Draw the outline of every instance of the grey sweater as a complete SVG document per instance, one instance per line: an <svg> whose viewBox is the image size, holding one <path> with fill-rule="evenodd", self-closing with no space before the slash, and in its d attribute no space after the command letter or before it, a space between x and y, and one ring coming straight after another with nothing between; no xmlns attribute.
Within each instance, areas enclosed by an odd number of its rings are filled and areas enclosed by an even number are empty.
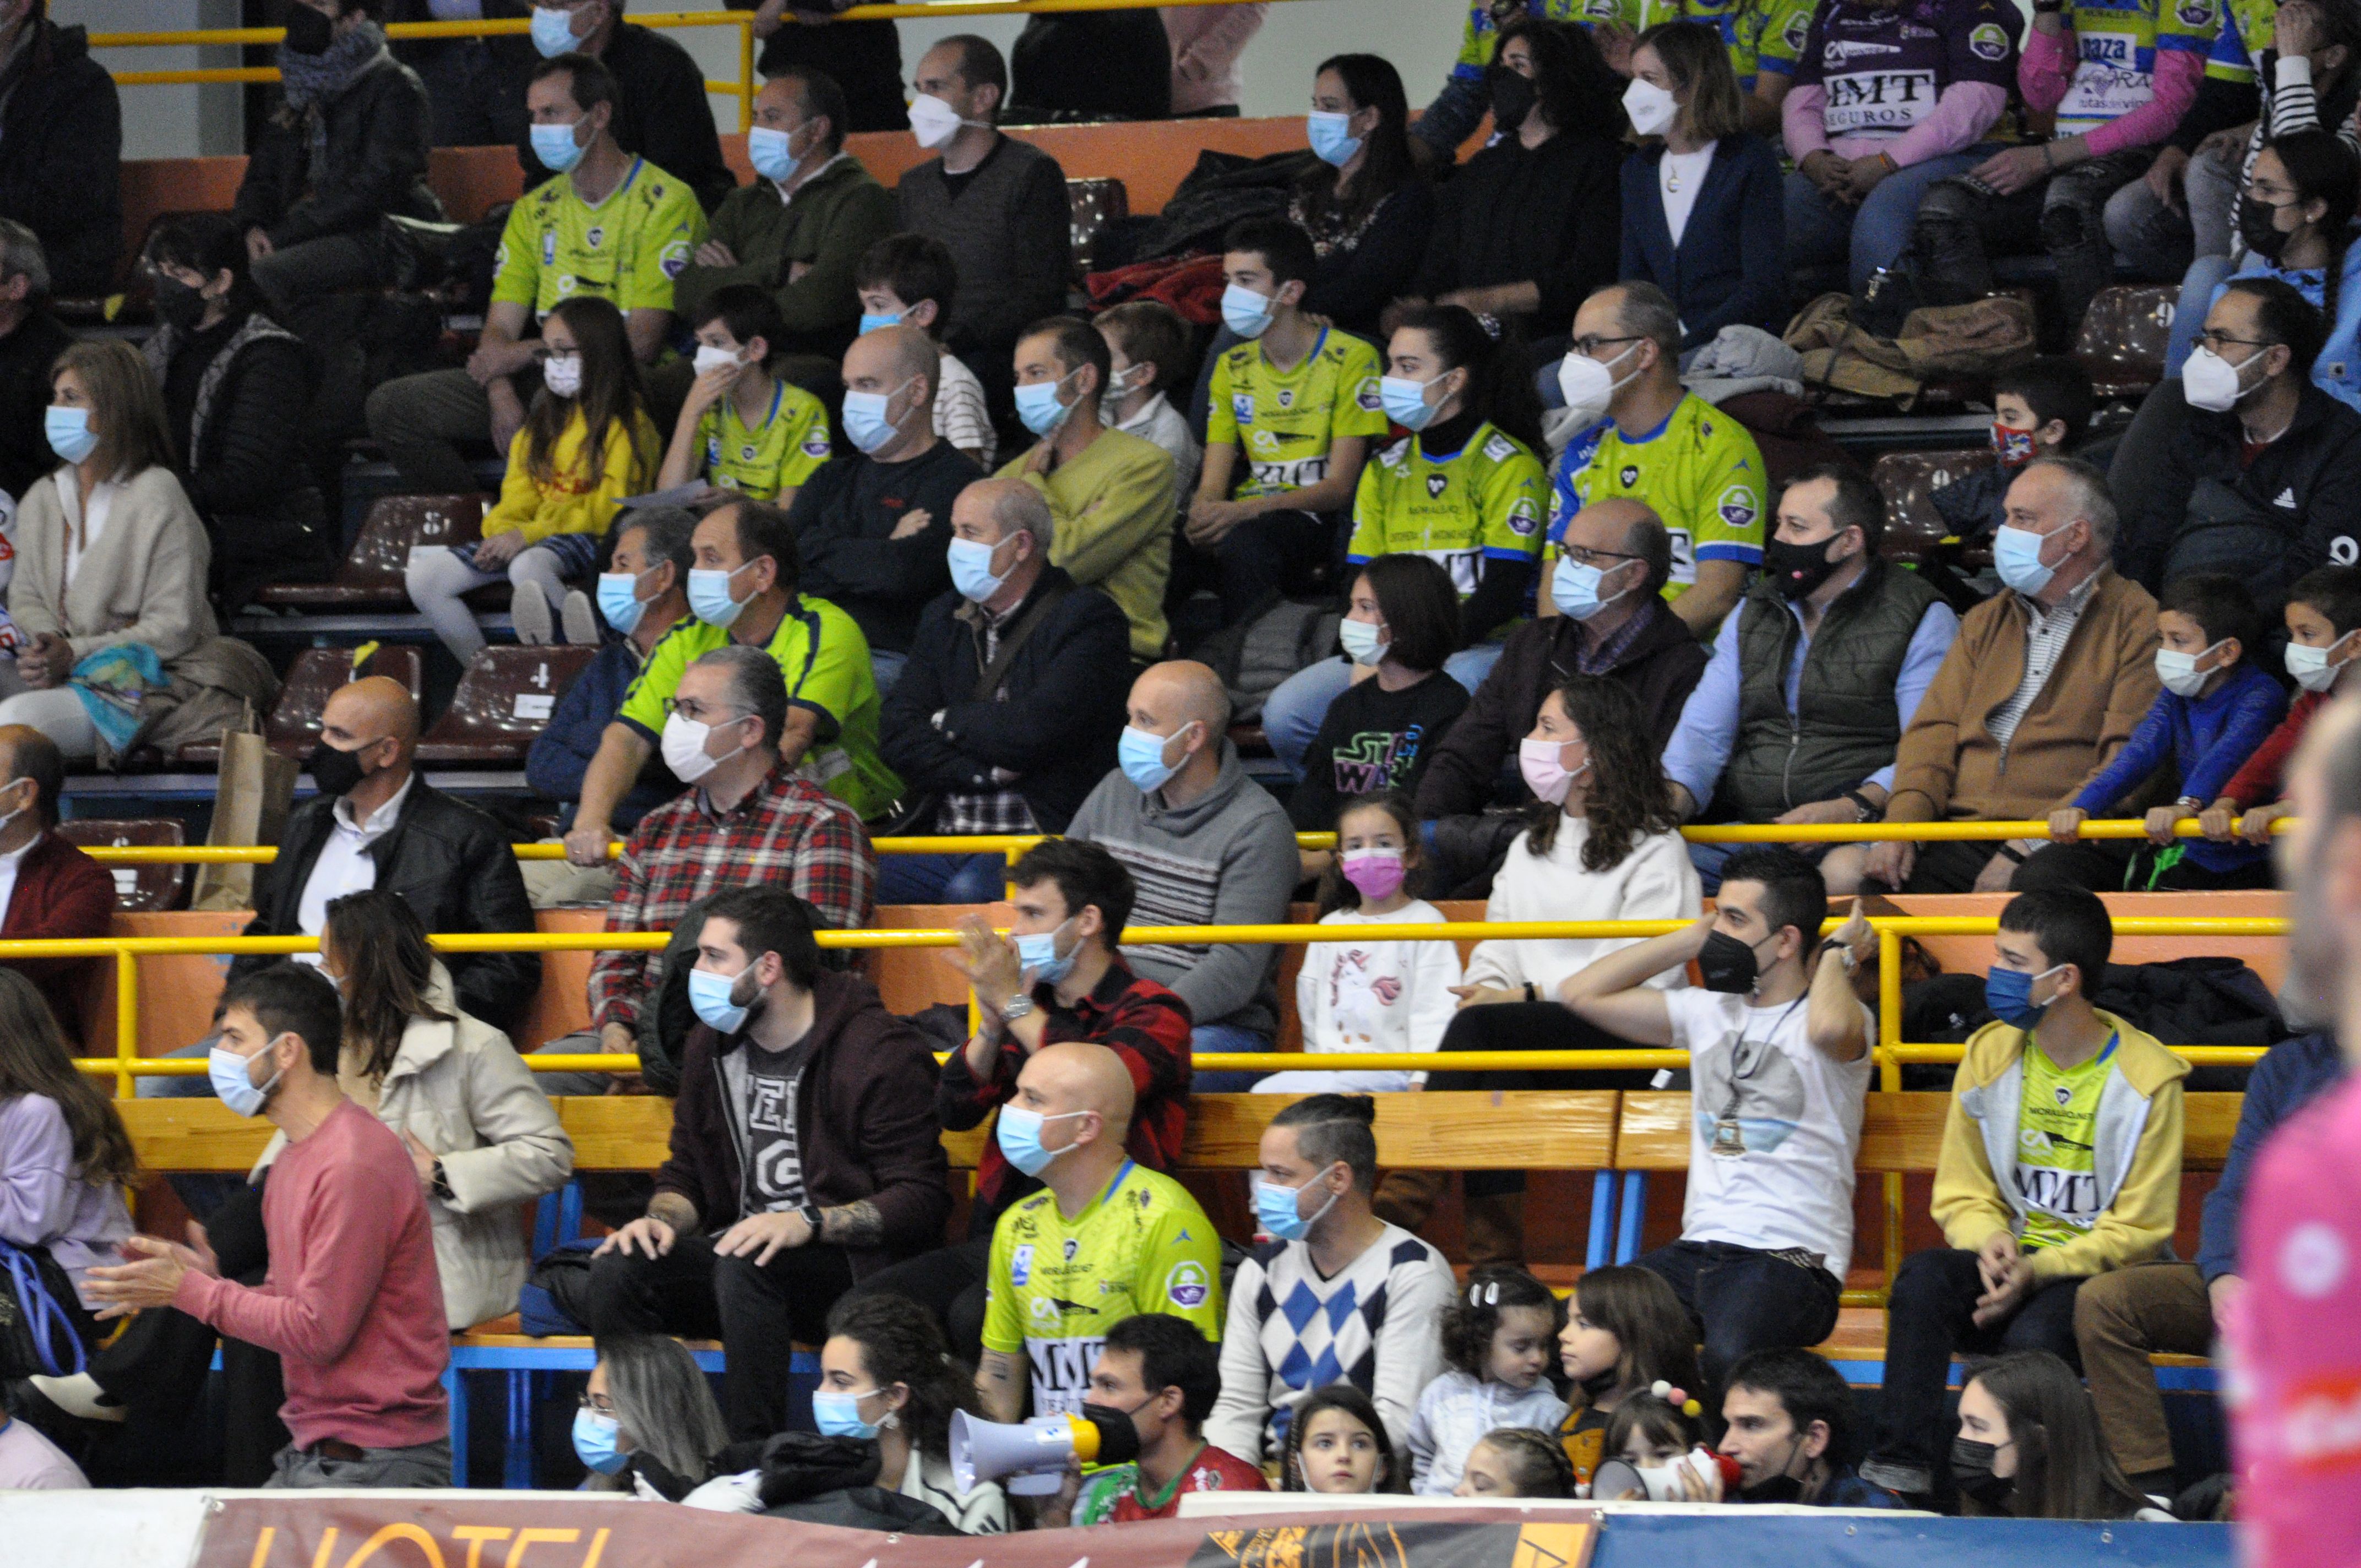
<svg viewBox="0 0 2361 1568"><path fill-rule="evenodd" d="M1026 325L1065 310L1071 274L1071 217L1062 170L1054 158L1026 143L1003 136L954 197L939 156L904 173L896 188L900 228L942 241L953 256L959 285L944 335L951 351L972 364L1006 355Z"/></svg>
<svg viewBox="0 0 2361 1568"><path fill-rule="evenodd" d="M1161 795L1143 795L1119 769L1109 773L1084 800L1067 829L1067 837L1101 844L1132 872L1138 890L1130 922L1134 926L1274 924L1284 921L1300 869L1293 828L1280 803L1246 775L1231 743L1224 740L1220 772L1211 791L1183 807L1166 808ZM1188 1003L1197 1025L1229 1025L1269 1036L1277 1025L1276 948L1224 943L1213 946L1126 946L1123 956L1136 971L1171 989Z"/></svg>

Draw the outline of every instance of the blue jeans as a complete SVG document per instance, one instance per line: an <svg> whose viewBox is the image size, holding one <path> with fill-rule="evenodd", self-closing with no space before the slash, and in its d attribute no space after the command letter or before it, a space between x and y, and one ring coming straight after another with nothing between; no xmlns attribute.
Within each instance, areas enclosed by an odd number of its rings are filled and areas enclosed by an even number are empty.
<svg viewBox="0 0 2361 1568"><path fill-rule="evenodd" d="M1005 896L1006 868L1005 857L997 853L976 854L894 855L881 857L875 900L879 905L972 905L995 903Z"/></svg>
<svg viewBox="0 0 2361 1568"><path fill-rule="evenodd" d="M1908 166L1882 181L1857 209L1833 203L1800 171L1785 176L1785 250L1791 268L1817 269L1849 263L1849 289L1858 296L1877 269L1891 267L1905 249L1912 236L1921 198L1931 184L1966 172L1998 150L1998 146L1981 146Z"/></svg>
<svg viewBox="0 0 2361 1568"><path fill-rule="evenodd" d="M1195 1025L1191 1035L1191 1054L1218 1052L1265 1054L1274 1049L1270 1036L1234 1025L1213 1024ZM1191 1087L1193 1093L1248 1092L1264 1074L1249 1070L1195 1071Z"/></svg>
<svg viewBox="0 0 2361 1568"><path fill-rule="evenodd" d="M906 653L872 648L870 655L873 666L873 676L881 700L892 690L903 673L908 658Z"/></svg>
<svg viewBox="0 0 2361 1568"><path fill-rule="evenodd" d="M2198 257L2185 272L2169 334L2165 375L2169 378L2179 378L2202 330L2215 291L2228 280L2239 264L2227 255Z"/></svg>
<svg viewBox="0 0 2361 1568"><path fill-rule="evenodd" d="M1691 842L1686 845L1688 856L1699 875L1704 896L1712 897L1718 894L1721 880L1722 868L1731 856L1751 846L1738 843L1709 843ZM1796 844L1789 847L1796 850L1810 862L1817 865L1832 845Z"/></svg>
<svg viewBox="0 0 2361 1568"><path fill-rule="evenodd" d="M1276 757L1299 783L1304 775L1303 759L1325 718L1329 706L1350 686L1353 666L1349 660L1338 655L1314 663L1287 678L1266 697L1261 718L1264 731ZM1444 672L1472 694L1501 657L1502 642L1483 642L1449 656Z"/></svg>

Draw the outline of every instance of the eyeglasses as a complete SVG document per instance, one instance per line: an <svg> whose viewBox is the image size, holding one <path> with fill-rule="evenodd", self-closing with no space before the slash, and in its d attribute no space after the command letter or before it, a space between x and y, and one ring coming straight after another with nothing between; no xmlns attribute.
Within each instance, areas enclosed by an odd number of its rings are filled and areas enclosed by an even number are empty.
<svg viewBox="0 0 2361 1568"><path fill-rule="evenodd" d="M602 1394L593 1395L587 1392L580 1397L578 1401L580 1408L597 1414L611 1418L617 1415L617 1409L610 1397Z"/></svg>
<svg viewBox="0 0 2361 1568"><path fill-rule="evenodd" d="M1642 559L1639 555L1624 553L1593 549L1587 547L1561 544L1561 554L1577 565L1611 570L1611 563Z"/></svg>
<svg viewBox="0 0 2361 1568"><path fill-rule="evenodd" d="M1586 357L1597 358L1597 350L1604 345L1642 341L1638 335L1609 336L1586 335L1572 340L1572 346Z"/></svg>
<svg viewBox="0 0 2361 1568"><path fill-rule="evenodd" d="M2198 341L2218 356L2223 347L2229 345L2253 346L2266 350L2279 345L2276 342L2268 340L2251 340L2235 337L2223 332L2208 329L2199 333Z"/></svg>
<svg viewBox="0 0 2361 1568"><path fill-rule="evenodd" d="M676 697L664 698L663 707L667 716L677 714L689 721L714 724L727 723L752 716L752 709L742 709L732 712L725 710L708 718L703 704L696 699L684 700Z"/></svg>

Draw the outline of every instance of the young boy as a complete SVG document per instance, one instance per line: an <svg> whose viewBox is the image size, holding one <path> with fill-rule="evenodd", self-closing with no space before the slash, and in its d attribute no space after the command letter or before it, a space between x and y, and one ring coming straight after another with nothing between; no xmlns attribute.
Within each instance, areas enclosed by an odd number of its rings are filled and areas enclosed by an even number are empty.
<svg viewBox="0 0 2361 1568"><path fill-rule="evenodd" d="M2287 712L2280 684L2243 656L2260 639L2259 613L2243 584L2220 574L2192 574L2168 582L2158 602L2157 670L2164 687L2121 751L2070 804L2050 813L2051 843L2028 858L2015 876L2016 888L2078 886L2094 891L2262 888L2273 885L2268 853L2250 844L2177 838L2175 826L2203 812L2230 777L2257 751ZM2147 840L2079 840L2076 830L2086 818L2105 814L2136 791L2150 773L2169 761L2182 781L2179 800L2147 812Z"/></svg>
<svg viewBox="0 0 2361 1568"><path fill-rule="evenodd" d="M2001 912L1985 999L1997 1018L1970 1036L1954 1083L1929 1206L1947 1244L1909 1256L1893 1284L1881 1415L1861 1479L1918 1500L1930 1494L1937 1454L1954 1431L1943 1398L1952 1357L2032 1349L2075 1357L2074 1296L2082 1278L2154 1259L2172 1238L2180 1193L2187 1064L2153 1038L2091 1003L2113 946L2110 914L2093 894L2060 887L2018 894Z"/></svg>
<svg viewBox="0 0 2361 1568"><path fill-rule="evenodd" d="M2087 376L2070 357L2040 357L1996 376L1993 381L1994 411L1991 439L1999 462L1994 466L1975 468L1931 492L1930 499L1948 525L1964 542L1988 539L2004 521L2003 503L2008 487L2035 456L2068 453L2079 444L2088 426L2095 400Z"/></svg>
<svg viewBox="0 0 2361 1568"><path fill-rule="evenodd" d="M1159 1313L1131 1317L1111 1326L1091 1376L1090 1401L1129 1413L1140 1442L1139 1459L1097 1471L1085 1482L1071 1473L1062 1492L1042 1509L1042 1528L1090 1525L1176 1518L1180 1496L1191 1492L1268 1490L1258 1467L1204 1441L1202 1429L1220 1393L1219 1351L1186 1319Z"/></svg>
<svg viewBox="0 0 2361 1568"><path fill-rule="evenodd" d="M806 479L831 455L827 411L813 394L774 376L766 365L774 346L784 340L784 324L773 294L753 284L734 284L715 290L693 319L697 373L660 470L656 488L669 489L703 477L715 491L730 491L786 509Z"/></svg>
<svg viewBox="0 0 2361 1568"><path fill-rule="evenodd" d="M2286 668L2302 690L2284 718L2222 790L2219 798L2199 817L2207 839L2226 845L2238 837L2257 847L2270 844L2271 824L2293 809L2282 796L2284 769L2312 717L2337 693L2355 689L2361 653L2361 567L2325 565L2294 583L2284 613L2291 641L2285 653Z"/></svg>
<svg viewBox="0 0 2361 1568"><path fill-rule="evenodd" d="M935 434L969 456L987 474L993 471L997 444L982 386L975 375L945 348L940 329L951 308L957 287L956 267L948 247L939 239L906 232L875 243L860 259L854 279L862 312L859 329L864 333L884 325L907 324L921 329L933 340L940 356L934 414Z"/></svg>
<svg viewBox="0 0 2361 1568"><path fill-rule="evenodd" d="M1350 510L1369 444L1389 428L1380 399L1381 367L1377 350L1359 338L1310 323L1299 306L1318 265L1309 236L1284 218L1242 220L1225 235L1224 323L1245 340L1221 355L1212 378L1204 459L1181 539L1174 541L1170 603L1181 603L1201 587L1218 587L1224 626L1246 620L1327 557L1339 517Z"/></svg>
<svg viewBox="0 0 2361 1568"><path fill-rule="evenodd" d="M1189 329L1179 314L1159 301L1138 300L1114 307L1096 317L1093 323L1110 347L1113 367L1102 418L1110 427L1145 439L1167 451L1174 459L1177 493L1192 495L1203 453L1185 417L1170 404L1164 390L1189 359Z"/></svg>

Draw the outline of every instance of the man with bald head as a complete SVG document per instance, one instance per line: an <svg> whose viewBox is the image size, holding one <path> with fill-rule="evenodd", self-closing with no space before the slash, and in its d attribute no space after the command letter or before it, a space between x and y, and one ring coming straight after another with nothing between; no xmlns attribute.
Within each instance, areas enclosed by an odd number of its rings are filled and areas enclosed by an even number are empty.
<svg viewBox="0 0 2361 1568"><path fill-rule="evenodd" d="M804 589L839 606L859 624L868 641L877 686L885 695L903 672L924 607L951 586L947 559L952 504L963 488L983 477L975 462L936 434L933 413L940 379L938 351L923 329L900 324L873 329L844 352L841 371L846 395L841 422L851 452L840 455L812 475L787 511L802 554Z"/></svg>
<svg viewBox="0 0 2361 1568"><path fill-rule="evenodd" d="M535 921L507 832L483 812L432 787L413 771L421 718L406 686L387 677L357 679L331 696L306 769L317 792L289 817L276 861L257 870L254 919L242 934L248 937L318 936L329 901L351 893L381 887L401 894L431 933L532 933ZM500 1029L512 1030L539 986L541 959L531 953L455 953L443 956L463 1010ZM244 955L232 962L232 982L278 961L275 955Z"/></svg>
<svg viewBox="0 0 2361 1568"><path fill-rule="evenodd" d="M913 830L951 835L1062 833L1082 801L1114 764L1129 669L1129 624L1121 609L1101 588L1082 587L1050 561L1056 524L1040 492L1019 480L979 479L961 491L950 512L952 590L934 600L921 616L901 680L886 696L882 723L884 756L914 797L934 799L932 821ZM882 864L879 894L884 903L990 903L1001 896L1005 860L998 855L890 857Z"/></svg>
<svg viewBox="0 0 2361 1568"><path fill-rule="evenodd" d="M1076 812L1066 836L1100 844L1125 864L1137 883L1137 925L1257 925L1282 921L1301 870L1292 826L1278 799L1247 777L1226 734L1231 713L1226 692L1213 669L1192 661L1173 661L1151 666L1134 682L1127 702L1127 724L1118 742L1118 769L1105 776ZM1268 1052L1278 1021L1275 949L1246 944L1127 946L1124 956L1134 970L1179 993L1195 1019L1192 1051ZM1195 1089L1209 1092L1245 1090L1257 1075L1234 1071L1196 1074Z"/></svg>
<svg viewBox="0 0 2361 1568"><path fill-rule="evenodd" d="M66 768L58 746L40 731L27 725L0 726L0 940L93 938L107 935L115 899L114 881L108 871L55 831ZM93 959L12 959L5 964L23 974L41 992L70 1043L80 1044L82 1026L81 998Z"/></svg>
<svg viewBox="0 0 2361 1568"><path fill-rule="evenodd" d="M1004 1423L1023 1416L1028 1363L1034 1415L1078 1412L1089 1396L1090 1376L1109 1327L1136 1314L1164 1313L1184 1318L1214 1341L1221 1333L1220 1239L1197 1202L1174 1178L1135 1165L1124 1147L1134 1102L1132 1076L1114 1052L1100 1045L1078 1041L1041 1046L1025 1064L1013 1100L1000 1110L994 1138L1010 1163L1045 1186L1002 1214L994 1231L977 1390L985 1415Z"/></svg>

